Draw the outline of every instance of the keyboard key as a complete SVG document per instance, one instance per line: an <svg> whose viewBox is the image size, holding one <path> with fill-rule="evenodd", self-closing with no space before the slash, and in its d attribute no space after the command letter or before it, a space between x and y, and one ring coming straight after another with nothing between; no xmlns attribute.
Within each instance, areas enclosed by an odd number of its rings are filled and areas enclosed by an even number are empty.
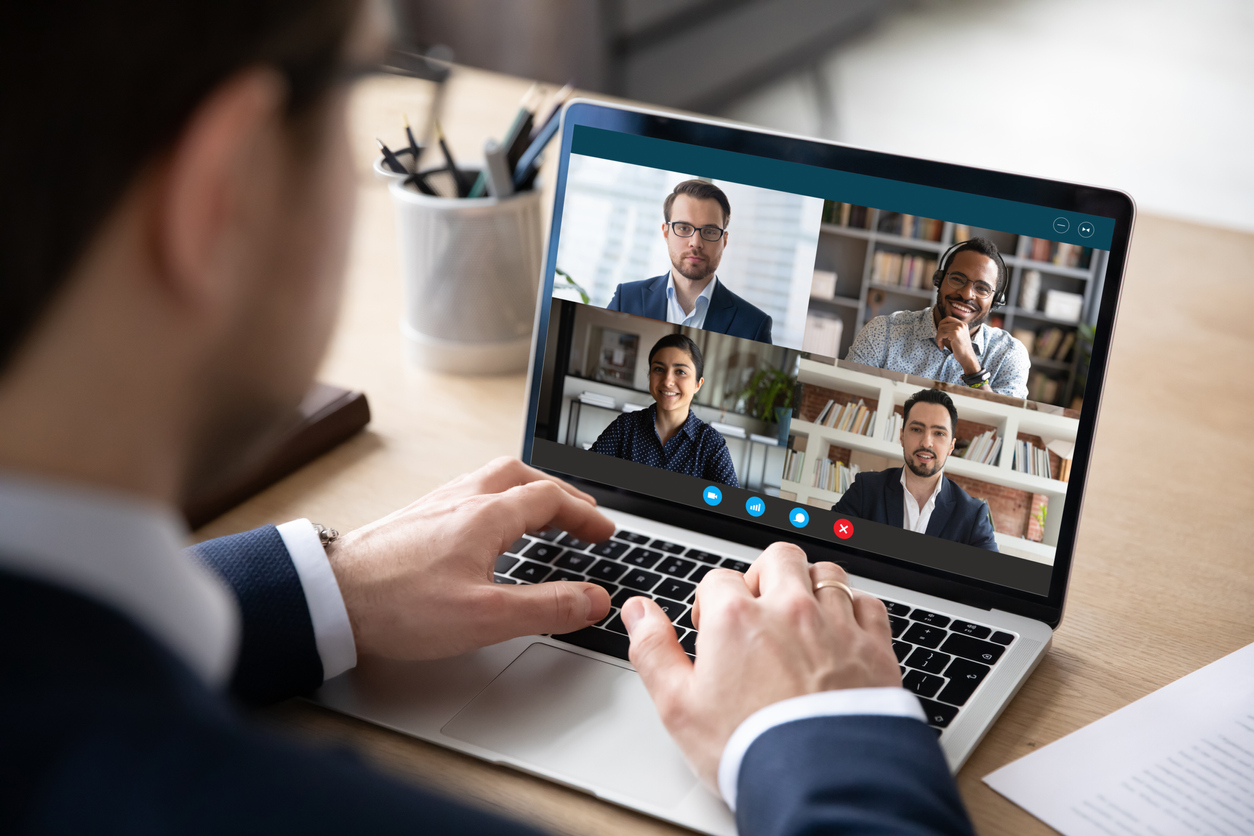
<svg viewBox="0 0 1254 836"><path fill-rule="evenodd" d="M689 576L688 580L693 583L699 583L709 571L717 567L709 566L700 566Z"/></svg>
<svg viewBox="0 0 1254 836"><path fill-rule="evenodd" d="M550 542L554 541L564 533L560 529L553 527L537 532L529 532L530 536L536 537Z"/></svg>
<svg viewBox="0 0 1254 836"><path fill-rule="evenodd" d="M912 646L905 642L894 640L892 644L894 652L898 661L901 662L908 656L912 648Z"/></svg>
<svg viewBox="0 0 1254 836"><path fill-rule="evenodd" d="M921 609L915 609L909 616L911 620L918 621L929 625L943 628L948 626L951 619L945 616L932 612Z"/></svg>
<svg viewBox="0 0 1254 836"><path fill-rule="evenodd" d="M667 558L657 567L659 571L678 578L686 577L697 566L694 562L677 558Z"/></svg>
<svg viewBox="0 0 1254 836"><path fill-rule="evenodd" d="M697 632L689 630L679 641L684 650L690 655L695 656L696 650L696 646Z"/></svg>
<svg viewBox="0 0 1254 836"><path fill-rule="evenodd" d="M695 584L688 582L669 578L665 578L659 586L653 590L654 594L663 597L681 601L685 600L694 593L696 588Z"/></svg>
<svg viewBox="0 0 1254 836"><path fill-rule="evenodd" d="M916 648L909 658L905 662L905 666L933 674L939 674L943 672L953 657L946 654L924 648Z"/></svg>
<svg viewBox="0 0 1254 836"><path fill-rule="evenodd" d="M618 539L638 545L648 543L650 539L648 536L625 530L618 530L613 536Z"/></svg>
<svg viewBox="0 0 1254 836"><path fill-rule="evenodd" d="M619 589L617 585L597 578L585 578L581 578L582 581L595 584L604 588L611 597L615 595Z"/></svg>
<svg viewBox="0 0 1254 836"><path fill-rule="evenodd" d="M652 551L648 549L640 548L633 548L622 560L627 563L644 568L652 568L663 556L660 552Z"/></svg>
<svg viewBox="0 0 1254 836"><path fill-rule="evenodd" d="M991 636L990 640L998 644L1007 646L1013 642L1015 638L1012 634L1002 631L998 631Z"/></svg>
<svg viewBox="0 0 1254 836"><path fill-rule="evenodd" d="M728 558L723 561L721 565L725 568L728 568L741 573L747 572L750 564L742 561Z"/></svg>
<svg viewBox="0 0 1254 836"><path fill-rule="evenodd" d="M950 626L951 631L971 636L978 639L987 639L990 633L990 628L978 625L966 621L956 620Z"/></svg>
<svg viewBox="0 0 1254 836"><path fill-rule="evenodd" d="M619 611L612 606L605 616L594 625L600 627L605 627L607 623L617 616Z"/></svg>
<svg viewBox="0 0 1254 836"><path fill-rule="evenodd" d="M572 549L581 550L585 549L591 544L574 537L572 535L566 534L558 540L558 543Z"/></svg>
<svg viewBox="0 0 1254 836"><path fill-rule="evenodd" d="M685 551L685 547L674 543L658 539L654 539L650 544L651 548L671 554L681 554Z"/></svg>
<svg viewBox="0 0 1254 836"><path fill-rule="evenodd" d="M628 567L608 560L600 560L587 572L592 578L611 582L617 582L619 577L627 571Z"/></svg>
<svg viewBox="0 0 1254 836"><path fill-rule="evenodd" d="M903 681L903 687L921 696L933 697L945 682L941 677L929 674L916 670L909 670Z"/></svg>
<svg viewBox="0 0 1254 836"><path fill-rule="evenodd" d="M717 565L723 558L719 555L696 549L688 549L684 556L712 565Z"/></svg>
<svg viewBox="0 0 1254 836"><path fill-rule="evenodd" d="M516 580L497 574L499 575L494 575L494 582L499 584L514 585L518 583Z"/></svg>
<svg viewBox="0 0 1254 836"><path fill-rule="evenodd" d="M621 614L616 614L606 622L605 628L623 635L627 635L627 631L621 619Z"/></svg>
<svg viewBox="0 0 1254 836"><path fill-rule="evenodd" d="M912 608L907 605L881 599L890 615L904 617L908 616Z"/></svg>
<svg viewBox="0 0 1254 836"><path fill-rule="evenodd" d="M563 553L564 549L548 543L542 542L537 542L524 552L523 556L538 561L548 563L552 561Z"/></svg>
<svg viewBox="0 0 1254 836"><path fill-rule="evenodd" d="M594 563L595 558L587 554L572 551L568 551L556 560L554 564L556 567L569 570L573 572L586 572L589 567Z"/></svg>
<svg viewBox="0 0 1254 836"><path fill-rule="evenodd" d="M620 582L623 586L642 591L647 591L657 584L661 577L660 575L640 569L636 569L628 572L621 578Z"/></svg>
<svg viewBox="0 0 1254 836"><path fill-rule="evenodd" d="M519 562L519 559L509 555L503 554L496 557L495 567L495 571L502 574L506 573L515 565Z"/></svg>
<svg viewBox="0 0 1254 836"><path fill-rule="evenodd" d="M990 671L989 667L961 658L955 658L944 673L949 682L936 698L942 701L959 706L965 703Z"/></svg>
<svg viewBox="0 0 1254 836"><path fill-rule="evenodd" d="M983 641L959 634L951 634L941 647L943 651L978 662L991 665L997 662L1006 649L1001 645Z"/></svg>
<svg viewBox="0 0 1254 836"><path fill-rule="evenodd" d="M905 641L932 649L937 648L948 634L952 638L966 638L949 634L945 630L916 622L912 624L901 638Z"/></svg>
<svg viewBox="0 0 1254 836"><path fill-rule="evenodd" d="M692 611L689 607L675 622L675 624L689 629L695 629L692 619Z"/></svg>
<svg viewBox="0 0 1254 836"><path fill-rule="evenodd" d="M611 607L620 608L624 605L626 601L633 597L640 597L641 593L637 590L626 588L621 588L611 596Z"/></svg>
<svg viewBox="0 0 1254 836"><path fill-rule="evenodd" d="M947 727L957 715L958 709L926 699L919 700L930 725L941 728Z"/></svg>
<svg viewBox="0 0 1254 836"><path fill-rule="evenodd" d="M628 544L612 540L608 540L594 545L589 551L591 554L601 557L615 559L620 557L630 548Z"/></svg>
<svg viewBox="0 0 1254 836"><path fill-rule="evenodd" d="M562 569L560 569L545 578L544 582L570 581L577 582L581 582L585 581L584 575Z"/></svg>
<svg viewBox="0 0 1254 836"><path fill-rule="evenodd" d="M673 623L688 609L686 604L664 598L655 597L654 600Z"/></svg>
<svg viewBox="0 0 1254 836"><path fill-rule="evenodd" d="M893 615L889 615L889 619L892 636L895 638L900 636L903 631L904 631L910 623L904 618Z"/></svg>
<svg viewBox="0 0 1254 836"><path fill-rule="evenodd" d="M534 541L526 537L521 537L513 543L506 551L507 552L515 554L522 554L524 549L528 547Z"/></svg>
<svg viewBox="0 0 1254 836"><path fill-rule="evenodd" d="M523 561L508 574L512 577L522 581L533 583L540 583L552 570L548 567L541 564L528 561Z"/></svg>
<svg viewBox="0 0 1254 836"><path fill-rule="evenodd" d="M588 627L573 633L554 635L553 638L587 649L625 660L628 659L628 653L630 642L626 635L620 635L598 627Z"/></svg>

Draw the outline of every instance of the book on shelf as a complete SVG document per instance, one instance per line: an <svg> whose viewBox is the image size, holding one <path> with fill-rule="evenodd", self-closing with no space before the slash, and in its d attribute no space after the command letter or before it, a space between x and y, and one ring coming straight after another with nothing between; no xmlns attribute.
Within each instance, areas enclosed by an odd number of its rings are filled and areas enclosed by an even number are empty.
<svg viewBox="0 0 1254 836"><path fill-rule="evenodd" d="M995 430L988 430L972 439L970 443L957 455L966 460L995 466L1002 446L1002 439L998 437Z"/></svg>
<svg viewBox="0 0 1254 836"><path fill-rule="evenodd" d="M1060 396L1064 383L1039 371L1034 370L1029 373L1027 385L1028 389L1028 399L1045 403L1055 403Z"/></svg>
<svg viewBox="0 0 1254 836"><path fill-rule="evenodd" d="M611 409L615 408L615 402L614 398L598 393L585 391L578 396L578 400L583 403L604 408Z"/></svg>
<svg viewBox="0 0 1254 836"><path fill-rule="evenodd" d="M858 465L849 465L826 458L816 460L813 487L836 493L844 493L852 483L854 478L860 471Z"/></svg>
<svg viewBox="0 0 1254 836"><path fill-rule="evenodd" d="M1012 464L1016 471L1030 475L1039 476L1049 479L1053 478L1048 450L1036 447L1029 442L1021 439L1016 442L1014 457Z"/></svg>
<svg viewBox="0 0 1254 836"><path fill-rule="evenodd" d="M938 220L906 214L892 213L881 213L878 225L879 232L897 235L901 237L936 242L940 241L943 231L944 223Z"/></svg>
<svg viewBox="0 0 1254 836"><path fill-rule="evenodd" d="M1063 337L1061 344L1054 354L1053 359L1059 361L1067 361L1075 344L1076 334L1075 330L1068 330Z"/></svg>
<svg viewBox="0 0 1254 836"><path fill-rule="evenodd" d="M867 207L831 201L825 201L822 222L833 225L865 229L869 228L870 211Z"/></svg>
<svg viewBox="0 0 1254 836"><path fill-rule="evenodd" d="M893 442L899 439L904 423L902 415L894 411L886 422L882 438L883 440Z"/></svg>
<svg viewBox="0 0 1254 836"><path fill-rule="evenodd" d="M926 290L930 285L931 278L936 269L936 260L929 257L882 251L876 251L873 259L871 281L879 284L892 285Z"/></svg>
<svg viewBox="0 0 1254 836"><path fill-rule="evenodd" d="M1090 249L1073 244L1056 242L1045 239L1039 239L1027 238L1024 250L1026 257L1034 261L1050 263L1059 266L1071 268L1084 268L1088 266L1091 253Z"/></svg>
<svg viewBox="0 0 1254 836"><path fill-rule="evenodd" d="M786 450L782 477L785 481L800 483L805 456L805 451L798 451L791 448Z"/></svg>
<svg viewBox="0 0 1254 836"><path fill-rule="evenodd" d="M725 437L731 437L741 439L747 438L747 433L745 428L718 422L709 422L709 426L717 431Z"/></svg>
<svg viewBox="0 0 1254 836"><path fill-rule="evenodd" d="M863 400L859 399L856 403L850 402L843 405L836 405L832 400L825 406L816 422L823 426L862 435L869 436L873 433L875 411L867 406Z"/></svg>
<svg viewBox="0 0 1254 836"><path fill-rule="evenodd" d="M838 358L843 331L843 321L836 317L813 313L807 313L806 327L803 337L802 350L825 357Z"/></svg>

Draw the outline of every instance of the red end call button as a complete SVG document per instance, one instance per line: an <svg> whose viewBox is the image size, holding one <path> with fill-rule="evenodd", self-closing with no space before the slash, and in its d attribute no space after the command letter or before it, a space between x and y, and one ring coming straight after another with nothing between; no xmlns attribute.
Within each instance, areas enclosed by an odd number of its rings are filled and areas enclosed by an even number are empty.
<svg viewBox="0 0 1254 836"><path fill-rule="evenodd" d="M846 519L840 519L835 522L833 528L834 532L839 539L848 539L854 534L854 528L851 522Z"/></svg>

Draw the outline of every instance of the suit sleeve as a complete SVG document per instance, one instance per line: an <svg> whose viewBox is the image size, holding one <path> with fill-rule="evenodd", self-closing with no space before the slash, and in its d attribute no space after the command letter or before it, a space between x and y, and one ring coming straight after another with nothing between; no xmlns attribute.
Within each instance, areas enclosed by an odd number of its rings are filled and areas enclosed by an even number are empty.
<svg viewBox="0 0 1254 836"><path fill-rule="evenodd" d="M865 519L868 515L864 513L863 490L865 486L859 474L837 502L831 510L837 513Z"/></svg>
<svg viewBox="0 0 1254 836"><path fill-rule="evenodd" d="M789 836L819 833L897 836L973 835L973 830L932 729L913 718L855 715L813 718L782 724L762 734L744 754L737 787L736 821L741 836Z"/></svg>
<svg viewBox="0 0 1254 836"><path fill-rule="evenodd" d="M613 296L605 308L614 311L621 311L621 302L620 297L622 290L622 283L616 286Z"/></svg>
<svg viewBox="0 0 1254 836"><path fill-rule="evenodd" d="M757 337L757 341L772 344L772 331L773 319L768 315L766 315Z"/></svg>
<svg viewBox="0 0 1254 836"><path fill-rule="evenodd" d="M229 687L233 695L247 704L264 704L313 690L323 682L323 670L312 621L301 582L280 534L274 526L265 526L251 531L207 541L192 547L189 551L217 574L230 586L239 602L242 619L242 632L239 656Z"/></svg>
<svg viewBox="0 0 1254 836"><path fill-rule="evenodd" d="M995 529L993 524L989 507L986 502L980 501L979 513L973 525L969 541L970 545L989 550L999 552L995 537Z"/></svg>

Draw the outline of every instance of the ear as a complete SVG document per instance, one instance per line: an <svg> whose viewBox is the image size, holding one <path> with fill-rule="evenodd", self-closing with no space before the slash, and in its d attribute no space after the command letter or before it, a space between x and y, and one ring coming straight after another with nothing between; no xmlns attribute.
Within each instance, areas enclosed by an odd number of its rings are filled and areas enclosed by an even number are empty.
<svg viewBox="0 0 1254 836"><path fill-rule="evenodd" d="M664 222L662 225L662 232L664 240L668 240L670 232L670 227L668 222Z"/></svg>
<svg viewBox="0 0 1254 836"><path fill-rule="evenodd" d="M704 382L704 377L698 379L698 381L694 389L694 395L699 392Z"/></svg>
<svg viewBox="0 0 1254 836"><path fill-rule="evenodd" d="M268 150L273 150L286 90L284 80L272 70L258 68L241 72L221 85L196 109L175 142L166 163L156 201L154 244L159 275L171 292L186 299L207 300L220 293L221 261L231 259L231 231L245 226L239 216L254 198L258 185L278 181L278 171L265 171Z"/></svg>

